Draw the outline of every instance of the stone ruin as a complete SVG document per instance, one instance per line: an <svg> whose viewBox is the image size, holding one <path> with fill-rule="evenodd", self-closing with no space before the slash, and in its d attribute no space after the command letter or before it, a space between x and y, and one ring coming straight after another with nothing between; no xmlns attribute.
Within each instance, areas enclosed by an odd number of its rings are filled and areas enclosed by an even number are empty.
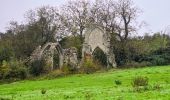
<svg viewBox="0 0 170 100"><path fill-rule="evenodd" d="M64 49L64 61L63 59L64 64L68 64L73 67L76 68L77 67L79 62L78 63L77 53L77 49L73 47L72 48Z"/></svg>
<svg viewBox="0 0 170 100"><path fill-rule="evenodd" d="M57 67L61 68L63 65L64 64L72 64L70 65L74 67L78 65L77 54L77 50L76 48L62 49L59 43L58 42L56 43L48 43L46 44L42 47L40 46L35 49L30 58L30 62L32 62L36 60L41 60L43 58L45 59L45 63L49 65L47 66L51 69L49 70L53 70L54 68L54 54L55 52L58 53L59 59L59 66Z"/></svg>
<svg viewBox="0 0 170 100"><path fill-rule="evenodd" d="M40 59L44 58L50 69L51 70L55 69L54 68L54 53L58 53L59 58L59 62L58 67L61 68L65 64L69 64L74 67L78 67L79 62L77 56L77 49L73 47L74 48L63 49L58 42L54 43L48 43L46 44L42 47L40 46L35 49L30 58L30 62L32 62L36 60L40 60ZM82 53L82 59L86 56L84 55L89 55L93 56L93 52L94 52L96 48L100 48L104 53L107 57L107 68L112 67L116 67L115 57L112 51L112 49L110 43L110 34L106 33L102 28L95 26L93 27L89 27L87 31L85 33L85 40L83 44Z"/></svg>
<svg viewBox="0 0 170 100"><path fill-rule="evenodd" d="M53 63L54 62L53 60L54 56L54 52L57 52L59 56L59 67L61 68L62 65L63 67L63 60L64 54L63 56L63 51L59 43L48 43L46 44L42 47L40 46L35 49L30 58L30 62L32 62L36 60L41 60L43 57L48 65L49 65L50 69L51 70L55 69L54 68Z"/></svg>
<svg viewBox="0 0 170 100"><path fill-rule="evenodd" d="M90 27L89 27L87 31L85 33L85 40L83 44L82 55L83 59L85 56L85 55L89 55L93 56L93 54L96 49L96 48L100 48L103 51L107 58L107 65L108 69L110 67L116 67L115 56L113 53L112 48L110 44L111 38L110 34L105 32L101 27L96 26L92 26Z"/></svg>

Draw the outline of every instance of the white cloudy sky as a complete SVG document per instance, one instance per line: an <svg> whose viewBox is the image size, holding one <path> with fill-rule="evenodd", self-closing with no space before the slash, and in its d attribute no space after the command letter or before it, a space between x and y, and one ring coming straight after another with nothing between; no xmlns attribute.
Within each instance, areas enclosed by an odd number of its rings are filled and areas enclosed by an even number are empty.
<svg viewBox="0 0 170 100"><path fill-rule="evenodd" d="M151 32L156 32L166 28L169 24L170 26L170 0L134 0L135 4L140 8L142 9L143 13L140 15L139 20L142 21L144 20L148 25L147 27L143 28L143 31L139 31L142 33L147 32L153 31ZM66 0L0 0L0 32L4 32L6 27L7 27L10 20L15 20L19 22L22 22L24 19L24 15L26 11L39 7L43 5L49 5L54 6L63 4Z"/></svg>

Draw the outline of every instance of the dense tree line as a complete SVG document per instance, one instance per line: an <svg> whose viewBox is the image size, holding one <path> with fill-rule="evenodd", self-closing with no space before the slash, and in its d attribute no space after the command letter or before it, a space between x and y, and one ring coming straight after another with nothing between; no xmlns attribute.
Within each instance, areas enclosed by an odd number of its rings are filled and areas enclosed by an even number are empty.
<svg viewBox="0 0 170 100"><path fill-rule="evenodd" d="M31 72L38 73L31 70L30 65L27 64L27 61L33 51L37 46L42 45L48 42L53 42L57 41L65 48L71 47L75 46L78 50L79 57L81 60L81 50L85 31L89 26L91 24L97 25L103 28L107 32L111 34L113 51L116 57L116 61L119 67L135 67L142 66L161 65L170 64L170 57L169 50L170 40L168 35L160 33L156 33L153 35L149 35L139 36L135 37L134 35L139 27L136 23L136 20L140 13L140 9L130 0L120 0L116 1L112 0L97 0L93 2L84 0L72 0L74 1L69 1L60 7L59 8L55 7L45 6L29 11L25 14L26 20L26 24L19 24L15 21L11 21L9 26L5 33L0 33L0 79L13 75L13 77L24 76L24 72ZM12 68L16 68L16 70L12 70ZM10 66L14 65L14 67Z"/></svg>

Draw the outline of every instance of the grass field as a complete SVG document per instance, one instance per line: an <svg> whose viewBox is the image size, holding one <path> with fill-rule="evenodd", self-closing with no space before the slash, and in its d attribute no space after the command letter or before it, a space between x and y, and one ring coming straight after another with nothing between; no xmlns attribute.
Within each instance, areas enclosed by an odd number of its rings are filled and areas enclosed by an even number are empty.
<svg viewBox="0 0 170 100"><path fill-rule="evenodd" d="M21 81L9 84L0 85L0 100L170 100L170 66L162 66L160 67L151 67L136 69L128 69L120 70L122 69L112 70L106 72L91 74L86 75L88 74L73 75L55 79L49 80L43 80L31 81L29 80ZM160 89L153 89L151 88L145 91L141 91L141 92L134 91L134 89L131 84L132 83L132 79L137 76L147 76L149 79L149 86L152 87L156 84L160 84ZM118 80L122 82L122 84L120 85L116 85L114 80ZM42 90L44 90L47 92L44 94L42 94Z"/></svg>

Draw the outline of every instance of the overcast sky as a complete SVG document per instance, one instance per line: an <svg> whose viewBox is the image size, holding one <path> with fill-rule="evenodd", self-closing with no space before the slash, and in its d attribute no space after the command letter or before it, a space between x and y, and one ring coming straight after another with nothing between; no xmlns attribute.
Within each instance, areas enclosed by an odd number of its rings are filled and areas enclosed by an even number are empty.
<svg viewBox="0 0 170 100"><path fill-rule="evenodd" d="M149 25L146 27L142 29L144 30L139 32L141 32L141 34L145 32L156 32L165 29L169 24L170 26L170 0L134 0L135 4L140 8L142 9L143 13L142 12L139 18L140 21L144 21ZM14 20L20 22L24 21L24 15L28 10L33 9L39 7L43 5L49 5L54 6L63 4L66 0L0 0L0 32L4 32L6 27L8 26L9 21Z"/></svg>

